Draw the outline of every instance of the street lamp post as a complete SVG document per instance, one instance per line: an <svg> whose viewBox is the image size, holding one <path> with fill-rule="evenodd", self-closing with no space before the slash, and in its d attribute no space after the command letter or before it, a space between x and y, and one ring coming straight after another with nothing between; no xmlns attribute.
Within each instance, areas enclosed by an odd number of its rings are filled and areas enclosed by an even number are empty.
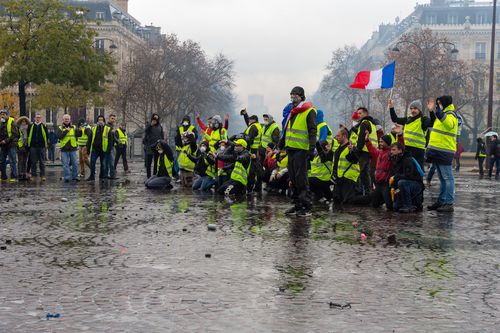
<svg viewBox="0 0 500 333"><path fill-rule="evenodd" d="M444 41L440 41L435 43L428 47L423 48L416 43L408 40L403 40L396 43L392 50L394 52L400 52L398 45L405 43L410 44L416 47L420 51L422 59L422 78L421 89L422 89L421 96L422 102L425 106L426 101L427 81L427 65L428 59L425 51L436 47L442 45L450 45L454 47L451 51L452 54L455 54L459 52L454 43Z"/></svg>
<svg viewBox="0 0 500 333"><path fill-rule="evenodd" d="M496 24L496 16L497 0L493 0L493 4L492 27L491 46L490 60L489 77L488 105L487 120L487 128L492 127L493 103L493 98L494 68L495 46Z"/></svg>

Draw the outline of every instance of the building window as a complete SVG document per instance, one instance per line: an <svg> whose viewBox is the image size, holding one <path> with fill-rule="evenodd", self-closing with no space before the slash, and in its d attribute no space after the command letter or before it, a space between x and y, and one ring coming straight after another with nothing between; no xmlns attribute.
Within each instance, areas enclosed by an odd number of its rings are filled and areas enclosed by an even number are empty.
<svg viewBox="0 0 500 333"><path fill-rule="evenodd" d="M95 48L100 52L104 52L105 50L105 40L103 39L97 39L95 42Z"/></svg>
<svg viewBox="0 0 500 333"><path fill-rule="evenodd" d="M500 85L500 72L496 72L495 75L496 73L496 86L499 87Z"/></svg>
<svg viewBox="0 0 500 333"><path fill-rule="evenodd" d="M477 42L476 44L475 59L478 60L485 60L486 58L486 43L484 42Z"/></svg>
<svg viewBox="0 0 500 333"><path fill-rule="evenodd" d="M96 12L96 20L105 20L105 13L103 12Z"/></svg>
<svg viewBox="0 0 500 333"><path fill-rule="evenodd" d="M448 15L447 22L449 24L458 24L458 16L456 15Z"/></svg>
<svg viewBox="0 0 500 333"><path fill-rule="evenodd" d="M94 123L97 123L98 116L100 115L104 115L105 111L106 110L102 107L95 107L94 110Z"/></svg>
<svg viewBox="0 0 500 333"><path fill-rule="evenodd" d="M51 109L46 109L46 121L47 123L56 124L56 118L57 112L55 110Z"/></svg>
<svg viewBox="0 0 500 333"><path fill-rule="evenodd" d="M476 24L484 24L488 23L486 21L486 15L483 13L481 13L476 15Z"/></svg>
<svg viewBox="0 0 500 333"><path fill-rule="evenodd" d="M431 25L433 24L437 24L437 16L433 14L427 16L427 24Z"/></svg>

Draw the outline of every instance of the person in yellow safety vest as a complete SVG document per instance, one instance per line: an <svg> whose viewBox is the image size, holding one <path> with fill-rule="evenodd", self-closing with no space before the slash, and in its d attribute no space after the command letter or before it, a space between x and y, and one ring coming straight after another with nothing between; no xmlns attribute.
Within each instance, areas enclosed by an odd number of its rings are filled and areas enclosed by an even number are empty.
<svg viewBox="0 0 500 333"><path fill-rule="evenodd" d="M15 123L14 118L10 117L8 111L3 108L0 112L0 159L1 181L7 181L6 163L8 157L11 169L11 175L10 182L17 182L17 146L19 135L18 127L16 121Z"/></svg>
<svg viewBox="0 0 500 333"><path fill-rule="evenodd" d="M233 169L230 176L230 179L222 184L217 191L218 194L227 196L234 195L242 195L246 194L250 170L252 162L251 154L247 149L248 145L245 139L237 139L233 142L229 141L226 143L231 147L226 149L233 150L232 154L226 153L217 157L222 161L233 164Z"/></svg>
<svg viewBox="0 0 500 333"><path fill-rule="evenodd" d="M195 163L194 171L198 178L193 182L192 188L194 191L199 190L206 191L210 191L212 187L216 186L216 161L214 156L210 150L209 145L206 141L203 141L199 144L198 153L196 156L188 155L190 160Z"/></svg>
<svg viewBox="0 0 500 333"><path fill-rule="evenodd" d="M374 119L369 115L369 111L364 107L359 107L356 111L358 114L358 118L359 124L352 129L351 139L351 143L355 146L359 161L360 173L360 186L363 194L367 194L371 192L372 188L372 182L370 172L371 157L365 144L364 135L365 131L370 131L369 139L374 146L378 145L378 139L376 127ZM361 135L361 139L357 138Z"/></svg>
<svg viewBox="0 0 500 333"><path fill-rule="evenodd" d="M128 173L130 172L128 165L127 156L128 138L127 140L126 123L121 123L115 134L116 138L115 143L116 154L114 162L115 171L119 162L120 157L122 158L123 166L125 172Z"/></svg>
<svg viewBox="0 0 500 333"><path fill-rule="evenodd" d="M391 128L391 133L390 131L389 135L391 139L391 144L398 142L399 142L399 137L403 135L403 129L401 125L396 123L394 123Z"/></svg>
<svg viewBox="0 0 500 333"><path fill-rule="evenodd" d="M404 135L405 151L411 153L412 157L414 157L420 165L423 171L425 159L426 135L428 128L432 126L433 120L430 118L423 115L423 109L421 100L416 100L410 103L409 107L410 115L407 117L402 118L398 117L394 108L394 101L390 98L389 105L391 119L393 122L404 126L404 130L403 135Z"/></svg>
<svg viewBox="0 0 500 333"><path fill-rule="evenodd" d="M92 130L90 126L86 122L84 118L78 120L78 128L81 130L82 134L81 136L77 138L78 149L79 169L79 173L80 171L79 177L85 178L85 167L88 167L90 170L89 152L87 148L88 143L89 139L92 135Z"/></svg>
<svg viewBox="0 0 500 333"><path fill-rule="evenodd" d="M145 183L146 188L150 189L161 190L169 190L173 188L171 184L173 173L173 169L174 155L172 150L168 144L163 140L158 140L157 144L153 149L158 155L157 164L155 168L156 173L146 180Z"/></svg>
<svg viewBox="0 0 500 333"><path fill-rule="evenodd" d="M62 119L63 123L57 129L56 134L59 141L61 152L61 158L63 169L63 174L64 182L68 182L72 181L77 182L79 181L78 174L79 176L78 170L77 155L78 145L77 140L82 134L82 130L71 124L71 118L69 114L64 114Z"/></svg>
<svg viewBox="0 0 500 333"><path fill-rule="evenodd" d="M107 178L108 172L105 168L106 168L105 158L106 158L105 154L109 151L111 142L113 142L114 138L113 134L110 127L106 124L104 115L99 115L97 119L97 123L92 129L90 139L89 139L87 148L90 152L91 164L91 172L89 178L87 178L87 181L95 181L96 165L98 157L100 161L100 170L99 177L101 180Z"/></svg>
<svg viewBox="0 0 500 333"><path fill-rule="evenodd" d="M29 157L31 162L31 181L35 181L37 174L37 164L39 167L41 180L42 182L46 180L45 173L45 162L46 150L48 146L48 133L46 125L42 122L42 118L41 114L37 112L35 115L35 120L30 126L28 130L28 146L30 149L30 153Z"/></svg>
<svg viewBox="0 0 500 333"><path fill-rule="evenodd" d="M454 158L457 146L458 124L458 118L452 100L452 96L440 96L435 102L430 100L427 105L433 119L433 113L435 118L430 134L426 152L426 160L434 164L440 180L440 193L436 202L426 208L430 210L436 210L440 212L452 212L454 209L453 205L455 198L455 183L452 168L452 162Z"/></svg>
<svg viewBox="0 0 500 333"><path fill-rule="evenodd" d="M28 140L27 141L28 135L28 130L30 123L29 118L23 116L17 119L17 123L19 130L19 135L17 151L18 163L18 180L25 181L29 179L27 174L28 166L29 155Z"/></svg>
<svg viewBox="0 0 500 333"><path fill-rule="evenodd" d="M358 196L356 189L358 180L360 176L360 168L358 163L358 159L354 145L348 139L349 135L346 129L342 128L337 133L335 137L340 145L334 154L333 173L335 183L333 200L335 204L367 204L371 201L369 196Z"/></svg>
<svg viewBox="0 0 500 333"><path fill-rule="evenodd" d="M198 136L197 130L196 129L194 125L192 125L191 121L189 116L185 115L183 118L181 123L177 130L175 138L176 150L178 152L180 152L184 146L183 140L185 137L185 133L193 133L195 137L195 141L197 140Z"/></svg>
<svg viewBox="0 0 500 333"><path fill-rule="evenodd" d="M286 151L282 151L276 154L276 168L272 172L268 184L272 192L274 190L280 193L284 195L289 187L288 162L288 156Z"/></svg>
<svg viewBox="0 0 500 333"><path fill-rule="evenodd" d="M311 168L309 171L309 182L311 191L314 195L316 200L325 199L327 204L332 200L333 196L332 191L330 187L333 183L332 182L333 169L334 153L332 150L332 146L331 141L320 141L322 142L317 142L316 149L318 153L311 162Z"/></svg>
<svg viewBox="0 0 500 333"><path fill-rule="evenodd" d="M261 164L263 165L266 154L266 150L270 142L277 146L279 142L281 133L279 125L277 124L272 116L268 114L263 115L264 126L262 130L261 146L259 152Z"/></svg>
<svg viewBox="0 0 500 333"><path fill-rule="evenodd" d="M216 115L212 117L210 124L210 128L205 130L205 134L204 139L209 145L210 150L215 150L215 147L219 141L223 141L228 139L227 133L227 129L223 127L220 115Z"/></svg>
<svg viewBox="0 0 500 333"><path fill-rule="evenodd" d="M181 187L190 187L191 189L194 175L193 170L194 172L195 163L190 160L189 156L195 156L198 150L194 133L188 132L184 132L183 137L182 147L179 153L178 158L178 162L180 173Z"/></svg>
<svg viewBox="0 0 500 333"><path fill-rule="evenodd" d="M288 168L292 192L293 206L284 213L288 215L295 214L302 217L311 216L311 212L312 204L309 192L308 171L309 163L314 157L317 136L316 111L311 102L305 102L305 93L303 88L297 86L292 89L290 93L290 98L294 106L289 115L285 128L285 132L280 141L279 147L281 150L286 149L288 156Z"/></svg>
<svg viewBox="0 0 500 333"><path fill-rule="evenodd" d="M260 154L261 142L263 129L256 115L248 116L246 109L245 109L240 112L244 117L245 123L248 125L244 133L248 146L248 149L253 156L254 160L252 164L252 169L250 170L249 181L248 187L250 192L255 192L259 193L262 189L262 181L263 171Z"/></svg>
<svg viewBox="0 0 500 333"><path fill-rule="evenodd" d="M484 162L487 155L486 154L486 148L484 140L479 137L475 140L477 141L477 145L475 158L478 162L480 178L484 176Z"/></svg>

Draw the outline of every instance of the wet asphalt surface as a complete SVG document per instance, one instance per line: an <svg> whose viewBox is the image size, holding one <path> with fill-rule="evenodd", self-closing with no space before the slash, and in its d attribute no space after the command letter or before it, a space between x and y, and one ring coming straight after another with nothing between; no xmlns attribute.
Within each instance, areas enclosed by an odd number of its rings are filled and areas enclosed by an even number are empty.
<svg viewBox="0 0 500 333"><path fill-rule="evenodd" d="M315 206L313 218L289 218L282 213L290 206L286 198L273 196L251 197L232 202L176 188L168 194L144 189L140 164L131 164L136 171L113 182L65 184L58 180L60 168L50 168L46 184L0 184L0 332L421 332L500 332L500 184L463 172L457 177L457 202L454 214L427 212L403 215L365 207L352 207L331 211L321 204ZM437 178L433 189L426 191L426 204L438 190ZM217 224L217 231L208 231L207 224ZM365 242L359 240L362 232L369 237ZM46 319L49 312L61 317Z"/></svg>

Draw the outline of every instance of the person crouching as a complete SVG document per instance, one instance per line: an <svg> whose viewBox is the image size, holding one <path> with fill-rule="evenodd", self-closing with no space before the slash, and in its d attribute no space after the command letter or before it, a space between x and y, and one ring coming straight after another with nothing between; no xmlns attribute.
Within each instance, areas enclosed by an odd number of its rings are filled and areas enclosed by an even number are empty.
<svg viewBox="0 0 500 333"><path fill-rule="evenodd" d="M225 195L242 195L246 194L250 168L251 166L251 157L250 153L247 149L247 142L243 139L236 139L233 144L230 140L226 143L229 145L234 145L234 150L233 154L225 154L219 157L222 161L233 163L234 166L230 176L230 179L223 184L218 190L218 194Z"/></svg>
<svg viewBox="0 0 500 333"><path fill-rule="evenodd" d="M156 145L152 150L157 152L159 157L157 163L156 169L156 174L152 176L145 181L145 186L149 189L167 190L172 188L171 182L173 170L173 162L174 158L173 153L171 149L167 143L163 140L158 140Z"/></svg>

